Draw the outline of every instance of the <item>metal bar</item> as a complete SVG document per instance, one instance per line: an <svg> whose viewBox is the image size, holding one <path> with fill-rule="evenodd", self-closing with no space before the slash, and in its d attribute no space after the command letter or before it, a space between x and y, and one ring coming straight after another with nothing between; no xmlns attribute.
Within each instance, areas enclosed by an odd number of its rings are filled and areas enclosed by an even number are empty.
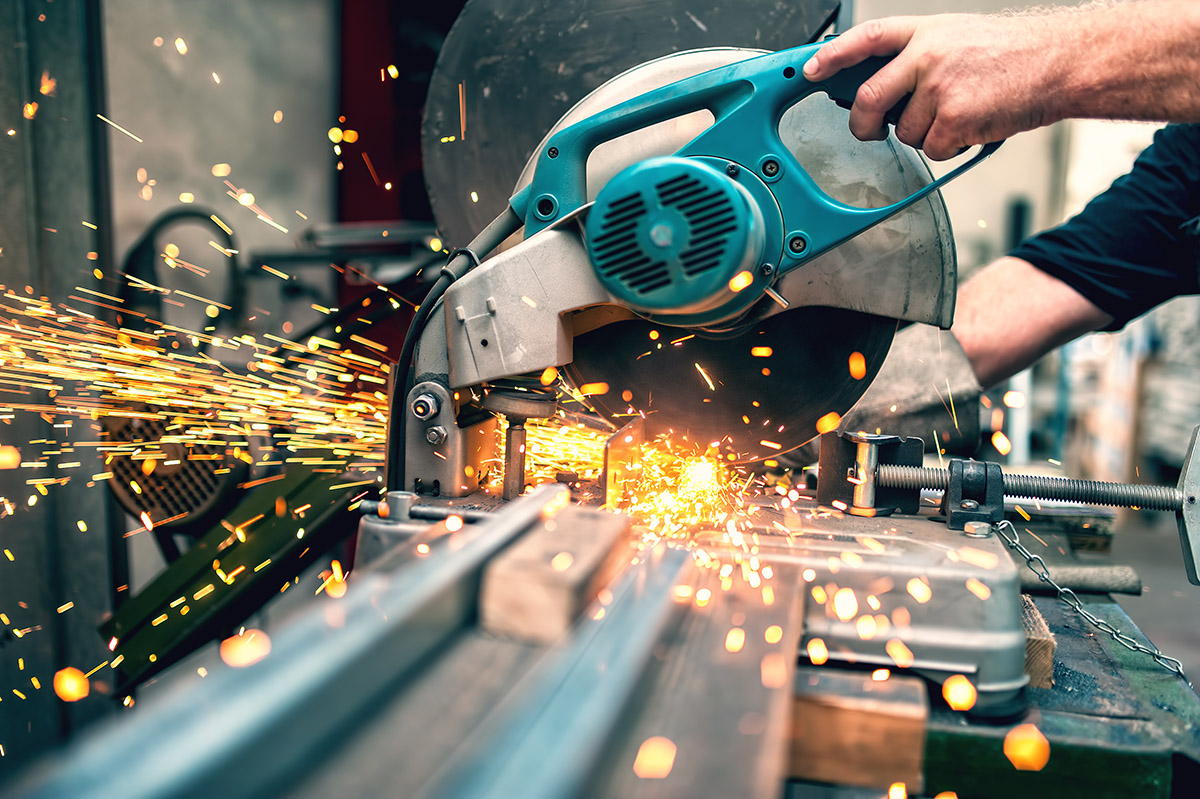
<svg viewBox="0 0 1200 799"><path fill-rule="evenodd" d="M278 794L283 787L301 780L318 762L317 752L337 741L352 721L384 701L398 681L409 675L475 616L482 569L489 559L544 516L568 504L569 492L564 486L546 485L507 507L487 524L471 526L439 540L447 542L387 576L371 573L359 577L341 603L343 626L331 625L323 607L315 607L276 636L267 658L245 669L217 671L195 689L148 707L125 724L115 724L92 735L66 757L46 764L7 794L20 797L176 797L208 795L234 799Z"/></svg>
<svg viewBox="0 0 1200 799"><path fill-rule="evenodd" d="M526 678L503 722L480 732L485 741L469 763L456 762L448 775L428 793L433 796L550 798L582 795L591 770L597 762L642 679L654 651L680 608L671 594L691 556L685 551L660 544L639 567L630 569L619 584L601 622L584 623L557 655Z"/></svg>

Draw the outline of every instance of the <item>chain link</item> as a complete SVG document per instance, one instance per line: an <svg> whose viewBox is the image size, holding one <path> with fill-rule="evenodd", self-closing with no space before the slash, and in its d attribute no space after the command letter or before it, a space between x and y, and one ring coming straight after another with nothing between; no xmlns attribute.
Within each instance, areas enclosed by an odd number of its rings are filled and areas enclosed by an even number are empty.
<svg viewBox="0 0 1200 799"><path fill-rule="evenodd" d="M1055 590L1058 598L1096 629L1108 635L1126 649L1148 655L1160 666L1182 678L1191 689L1192 683L1187 679L1182 663L1177 659L1165 655L1156 647L1145 645L1084 608L1077 594L1071 589L1060 585L1051 577L1045 561L1022 544L1015 526L1007 519L991 525L1011 549L1022 557L1041 582L1045 583Z"/></svg>

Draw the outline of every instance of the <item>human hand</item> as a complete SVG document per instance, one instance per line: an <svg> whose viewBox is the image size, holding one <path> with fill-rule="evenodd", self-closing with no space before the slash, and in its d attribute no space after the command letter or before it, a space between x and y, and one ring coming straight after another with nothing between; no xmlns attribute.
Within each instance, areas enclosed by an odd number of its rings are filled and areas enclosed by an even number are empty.
<svg viewBox="0 0 1200 799"><path fill-rule="evenodd" d="M859 87L850 115L850 131L861 140L880 140L888 135L884 115L911 95L896 125L896 136L904 143L920 148L933 160L949 159L968 147L995 141L1056 121L1055 100L1062 59L1070 57L1076 35L1062 21L1071 18L1053 15L1004 17L951 14L926 17L897 17L867 21L823 45L804 66L804 77L816 83L871 56L896 56L892 61Z"/></svg>

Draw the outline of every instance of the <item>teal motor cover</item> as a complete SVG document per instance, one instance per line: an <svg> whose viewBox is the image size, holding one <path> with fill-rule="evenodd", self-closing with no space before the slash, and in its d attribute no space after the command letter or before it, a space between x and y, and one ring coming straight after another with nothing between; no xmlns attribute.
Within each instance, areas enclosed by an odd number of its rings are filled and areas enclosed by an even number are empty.
<svg viewBox="0 0 1200 799"><path fill-rule="evenodd" d="M749 193L727 175L696 159L674 156L650 158L626 169L613 178L598 195L585 224L588 252L597 277L609 292L624 305L643 315L688 315L706 312L729 302L735 294L749 285L763 257L765 238L763 217Z"/></svg>

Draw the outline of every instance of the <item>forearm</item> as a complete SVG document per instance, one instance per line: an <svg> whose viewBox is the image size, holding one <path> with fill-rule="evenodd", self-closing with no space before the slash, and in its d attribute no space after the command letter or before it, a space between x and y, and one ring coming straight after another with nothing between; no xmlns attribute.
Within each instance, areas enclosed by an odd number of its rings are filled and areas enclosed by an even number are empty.
<svg viewBox="0 0 1200 799"><path fill-rule="evenodd" d="M1071 56L1064 62L1063 79L1055 90L1056 116L1200 123L1200 4L1192 0L1139 0L1064 12L1059 30L1071 44L1060 49Z"/></svg>
<svg viewBox="0 0 1200 799"><path fill-rule="evenodd" d="M989 387L1027 367L1051 350L1083 334L1107 326L1113 319L1066 284L1020 259L1005 257L988 266L961 288L958 294L953 331L969 359L981 384Z"/></svg>

